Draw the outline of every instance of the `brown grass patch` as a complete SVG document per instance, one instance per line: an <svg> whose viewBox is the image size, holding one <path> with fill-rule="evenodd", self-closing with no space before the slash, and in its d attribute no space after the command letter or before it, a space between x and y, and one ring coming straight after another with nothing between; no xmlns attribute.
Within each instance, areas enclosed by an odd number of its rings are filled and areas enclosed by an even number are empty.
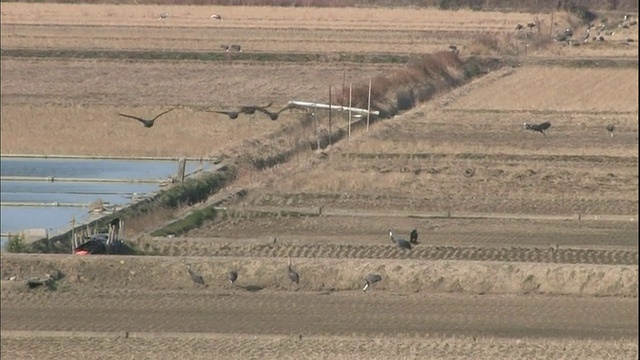
<svg viewBox="0 0 640 360"><path fill-rule="evenodd" d="M533 66L521 69L510 76L500 79L485 87L480 91L475 91L453 102L449 107L459 109L539 110L540 109L562 111L607 111L618 112L622 111L633 112L638 110L638 69L574 69L558 67L543 67Z"/></svg>
<svg viewBox="0 0 640 360"><path fill-rule="evenodd" d="M373 78L371 82L371 97L372 109L379 110L387 115L393 115L399 110L406 110L413 107L418 103L428 100L435 94L459 85L465 80L464 65L455 53L450 51L426 55L414 60L404 68L391 73ZM351 98L351 103L353 107L367 108L369 96L369 84L362 84L352 89ZM344 92L338 98L338 103L349 105L349 94Z"/></svg>

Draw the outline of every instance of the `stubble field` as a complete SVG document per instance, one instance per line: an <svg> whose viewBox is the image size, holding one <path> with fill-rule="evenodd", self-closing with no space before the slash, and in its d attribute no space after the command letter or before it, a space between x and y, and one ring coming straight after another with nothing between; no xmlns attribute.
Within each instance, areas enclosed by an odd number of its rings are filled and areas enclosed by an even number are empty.
<svg viewBox="0 0 640 360"><path fill-rule="evenodd" d="M332 9L235 7L66 5L2 3L2 94L1 153L163 156L225 156L228 160L298 147L285 162L260 170L243 165L233 187L247 189L247 195L224 205L226 215L172 239L143 236L138 245L155 257L75 257L52 255L2 255L2 354L15 358L98 355L124 358L153 353L154 358L190 357L247 358L616 358L637 358L638 75L637 46L624 44L625 36L638 37L634 27L602 44L531 46L524 56L522 43L515 47L514 26L537 18L535 14L393 9ZM345 81L359 86L404 67L397 59L447 49L452 44L459 46L461 59L473 54L507 57L523 66L506 66L455 89L440 89L434 98L396 117L374 123L369 132L360 126L321 153L297 145L300 138L313 139L316 133L300 112L284 112L276 122L259 114L232 119L202 110L272 102L277 110L291 100L327 102L329 84L335 100ZM56 291L26 292L11 276L20 280L54 270L64 273ZM420 244L406 254L392 245L386 232L391 227L404 237L415 227L420 232ZM117 113L151 116L175 105L180 106L149 129ZM189 261L205 276L208 288L193 288L183 266ZM291 256L302 279L300 287L291 288L286 277L286 258ZM384 279L372 292L362 293L362 275L378 271ZM141 235L135 229L158 227L148 217L130 220L129 237ZM522 123L552 122L546 136L523 130ZM240 271L239 287L231 290L225 282L225 272L234 267ZM569 14L555 13L553 31L574 23ZM99 300L104 306L95 312L90 327L82 308ZM220 44L241 43L244 53L223 54ZM333 115L333 128L347 129L345 113ZM549 31L550 14L538 14L539 26ZM319 129L327 131L327 114L316 113ZM498 49L478 40L487 34L497 39ZM604 128L609 122L617 126L612 138ZM224 15L221 23L208 18L213 12Z"/></svg>

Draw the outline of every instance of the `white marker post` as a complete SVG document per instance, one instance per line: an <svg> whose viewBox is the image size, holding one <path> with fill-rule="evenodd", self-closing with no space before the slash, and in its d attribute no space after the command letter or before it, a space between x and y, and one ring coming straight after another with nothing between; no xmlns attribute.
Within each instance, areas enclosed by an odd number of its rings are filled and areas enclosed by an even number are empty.
<svg viewBox="0 0 640 360"><path fill-rule="evenodd" d="M367 118L367 123L366 127L367 133L369 130L370 118L371 100L371 94L372 82L371 78L369 84L368 99Z"/></svg>
<svg viewBox="0 0 640 360"><path fill-rule="evenodd" d="M349 101L348 120L348 139L350 139L351 130L351 126L352 110L351 111L352 103L352 83L350 83L349 94Z"/></svg>

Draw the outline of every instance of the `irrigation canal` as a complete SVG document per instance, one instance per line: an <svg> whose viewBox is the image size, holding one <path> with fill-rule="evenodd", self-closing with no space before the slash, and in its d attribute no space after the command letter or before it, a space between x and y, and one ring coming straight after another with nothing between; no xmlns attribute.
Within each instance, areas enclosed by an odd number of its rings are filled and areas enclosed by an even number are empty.
<svg viewBox="0 0 640 360"><path fill-rule="evenodd" d="M35 228L48 229L50 236L69 226L73 218L77 222L83 222L90 219L89 204L98 200L107 206L123 207L137 199L157 191L162 183L178 172L178 159L159 158L138 160L106 158L26 157L4 156L0 158L0 190L2 248L7 242L6 234L19 232L24 229ZM186 159L185 174L192 174L200 169L207 170L213 167L214 163L212 159L202 160Z"/></svg>

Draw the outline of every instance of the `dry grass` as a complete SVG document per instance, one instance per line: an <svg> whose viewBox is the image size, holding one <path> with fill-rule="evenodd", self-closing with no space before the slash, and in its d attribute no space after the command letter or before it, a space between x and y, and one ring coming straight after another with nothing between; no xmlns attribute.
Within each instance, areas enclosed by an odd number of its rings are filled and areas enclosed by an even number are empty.
<svg viewBox="0 0 640 360"><path fill-rule="evenodd" d="M514 28L517 23L525 23L537 19L543 29L535 35L536 42L527 40L532 45L526 53L528 57L549 54L547 47L538 46L542 38L549 38L548 32L554 33L564 30L577 20L571 15L562 12L554 14L554 27L549 29L550 15L502 12L444 11L432 9L293 8L192 6L167 6L40 4L3 3L2 48L58 48L122 50L126 49L219 51L220 43L239 43L249 52L310 52L425 53L446 50L451 43L462 49L462 54L486 53L482 46L478 47L478 38L486 37L499 39L498 49L489 49L490 53L524 54L524 42L516 45ZM637 31L623 34L618 32L605 44L584 45L578 48L567 48L558 44L549 47L552 53L567 56L637 56L637 46L622 46L626 35L637 37ZM226 20L222 22L212 22L208 15L221 12ZM159 13L170 12L171 18L158 22ZM47 27L37 26L43 24L56 25ZM137 31L129 31L131 26Z"/></svg>
<svg viewBox="0 0 640 360"><path fill-rule="evenodd" d="M244 28L287 28L351 30L360 29L410 30L463 31L512 31L516 24L534 20L530 14L513 12L475 12L470 10L444 11L433 9L417 9L343 8L296 8L235 6L196 6L136 5L92 5L3 3L3 27L7 24L26 24L103 25L115 26L122 25L132 25L174 27L180 26L224 28L228 26ZM224 18L224 22L215 22L208 18L213 13L220 13ZM157 21L160 13L169 13L170 17L164 21ZM550 19L550 15L539 15L539 19Z"/></svg>
<svg viewBox="0 0 640 360"><path fill-rule="evenodd" d="M452 102L447 108L475 110L508 110L512 111L533 110L565 111L638 112L638 69L571 69L556 67L541 67L533 66L516 71L513 75L505 77L477 91L473 91L467 95Z"/></svg>
<svg viewBox="0 0 640 360"><path fill-rule="evenodd" d="M346 290L361 290L363 276L372 272L379 273L386 280L376 285L376 290L405 293L425 291L430 293L449 292L460 292L472 294L525 294L532 293L564 295L637 297L638 287L637 266L535 264L531 263L473 262L402 260L346 259L295 259L295 268L301 276L300 289L305 291ZM81 289L99 289L180 290L188 284L185 263L191 263L207 280L210 288L224 289L227 280L224 276L229 269L234 268L243 275L240 285L245 284L278 290L289 290L289 281L284 270L286 265L284 259L256 258L235 258L221 257L216 259L197 257L192 258L115 256L101 257L2 255L2 279L17 276L19 280L57 270L65 275L58 286Z"/></svg>
<svg viewBox="0 0 640 360"><path fill-rule="evenodd" d="M109 359L137 358L172 359L187 357L191 359L208 359L212 358L239 359L257 358L264 359L480 359L502 360L527 358L532 360L541 359L629 359L638 357L638 344L632 341L618 341L527 339L518 340L476 337L440 338L435 336L426 338L396 337L333 337L319 336L305 337L302 341L289 336L253 336L234 334L168 334L161 336L154 334L132 334L133 338L123 339L120 333L86 333L78 334L42 332L3 332L2 343L2 355L15 359L58 357L69 359L83 359L94 357Z"/></svg>
<svg viewBox="0 0 640 360"><path fill-rule="evenodd" d="M381 70L375 66L359 68L336 65L282 65L278 66L242 65L217 65L215 72L210 71L210 66L198 63L135 63L70 61L39 61L32 63L2 59L2 153L25 153L107 155L184 156L216 156L227 149L237 148L245 140L275 132L283 126L297 122L298 114L285 112L276 123L262 115L242 116L233 122L224 115L199 111L203 108L227 110L245 104L260 104L273 101L276 109L292 99L309 101L320 100L328 93L327 80L340 83L346 70L350 78L378 74ZM181 104L185 106L158 119L153 128L147 129L134 120L119 117L118 113L152 116L175 104ZM268 71L272 74L267 79L260 75Z"/></svg>

